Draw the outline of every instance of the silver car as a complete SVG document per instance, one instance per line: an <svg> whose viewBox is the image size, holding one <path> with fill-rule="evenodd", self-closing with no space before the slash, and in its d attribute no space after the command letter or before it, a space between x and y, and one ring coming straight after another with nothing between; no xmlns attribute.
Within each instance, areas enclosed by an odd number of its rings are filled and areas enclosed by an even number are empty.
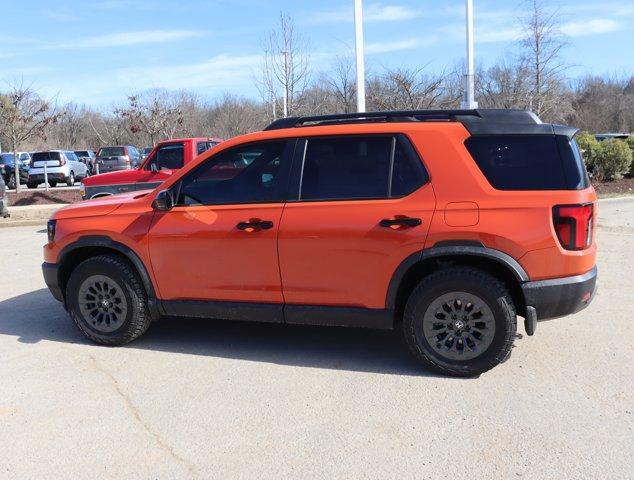
<svg viewBox="0 0 634 480"><path fill-rule="evenodd" d="M99 149L95 162L96 166L95 173L102 173L107 172L133 169L137 168L141 161L141 156L137 149L134 146L126 145L124 146L115 146L103 147Z"/></svg>

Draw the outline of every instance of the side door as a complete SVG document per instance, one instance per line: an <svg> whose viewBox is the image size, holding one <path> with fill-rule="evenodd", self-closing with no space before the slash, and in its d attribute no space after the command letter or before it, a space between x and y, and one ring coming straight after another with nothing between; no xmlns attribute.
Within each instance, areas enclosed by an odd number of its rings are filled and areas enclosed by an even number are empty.
<svg viewBox="0 0 634 480"><path fill-rule="evenodd" d="M172 188L175 205L169 212L156 212L149 233L149 247L151 260L159 291L168 311L174 314L188 314L181 308L188 308L188 300L204 302L213 309L204 316L214 316L214 304L225 312L222 302L246 302L262 304L279 304L274 321L282 321L281 312L282 297L277 250L277 236L280 219L287 193L291 158L294 141L278 140L243 145L224 150L212 156L190 172ZM240 312L236 306L232 312ZM263 316L269 310L263 309Z"/></svg>
<svg viewBox="0 0 634 480"><path fill-rule="evenodd" d="M384 309L389 281L400 263L411 254L422 250L435 206L435 197L424 165L408 139L403 135L363 135L307 138L298 142L291 192L281 222L278 245L284 297L288 305L285 313L290 323L308 322L306 313L292 305L355 307L370 309Z"/></svg>
<svg viewBox="0 0 634 480"><path fill-rule="evenodd" d="M74 152L70 151L65 151L64 154L66 158L69 163L70 170L72 170L77 178L79 179L83 178L86 174L86 166L79 159Z"/></svg>

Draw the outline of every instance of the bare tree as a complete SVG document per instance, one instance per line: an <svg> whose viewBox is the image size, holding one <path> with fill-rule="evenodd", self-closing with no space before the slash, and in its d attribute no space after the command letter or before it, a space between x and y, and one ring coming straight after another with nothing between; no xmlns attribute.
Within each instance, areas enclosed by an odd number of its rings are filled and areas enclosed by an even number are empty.
<svg viewBox="0 0 634 480"><path fill-rule="evenodd" d="M444 106L444 74L430 75L423 73L422 69L399 68L394 70L389 70L386 74L370 80L368 90L370 107L375 110L399 110L406 109L413 110Z"/></svg>
<svg viewBox="0 0 634 480"><path fill-rule="evenodd" d="M0 129L8 140L14 156L14 176L16 192L20 189L19 163L17 153L24 143L36 137L45 138L47 128L58 121L60 114L54 105L39 96L31 87L19 82L9 86L9 91L5 95L5 100L0 103Z"/></svg>
<svg viewBox="0 0 634 480"><path fill-rule="evenodd" d="M132 134L140 134L148 145L154 145L158 140L172 138L176 132L183 124L183 111L177 98L165 91L159 90L153 90L140 95L138 94L128 96L128 106L123 108L116 108L114 114L126 120L129 129Z"/></svg>
<svg viewBox="0 0 634 480"><path fill-rule="evenodd" d="M354 65L352 58L338 56L332 66L331 73L326 75L324 79L326 84L334 94L335 106L338 112L348 113L356 111L356 85Z"/></svg>
<svg viewBox="0 0 634 480"><path fill-rule="evenodd" d="M267 117L264 105L254 101L226 94L222 98L214 103L206 109L205 116L205 122L207 130L206 136L211 134L223 138L230 138L239 135L259 130L264 127L267 121Z"/></svg>
<svg viewBox="0 0 634 480"><path fill-rule="evenodd" d="M477 72L477 92L480 106L484 108L513 108L526 109L530 108L531 87L530 84L530 74L524 62L509 63L503 60L500 62L485 70Z"/></svg>
<svg viewBox="0 0 634 480"><path fill-rule="evenodd" d="M547 9L544 0L528 0L529 13L521 20L523 35L520 44L523 50L520 59L523 68L527 70L530 81L530 90L529 107L540 116L553 113L561 97L564 72L567 67L561 57L561 52L566 43L560 28L560 23L557 10Z"/></svg>
<svg viewBox="0 0 634 480"><path fill-rule="evenodd" d="M280 13L279 28L270 32L264 42L264 55L261 78L258 85L262 98L266 103L271 102L274 118L276 115L277 105L281 96L283 106L283 115L292 115L296 107L296 100L303 92L309 82L309 64L310 58L308 45L305 39L296 32L292 18L287 13Z"/></svg>

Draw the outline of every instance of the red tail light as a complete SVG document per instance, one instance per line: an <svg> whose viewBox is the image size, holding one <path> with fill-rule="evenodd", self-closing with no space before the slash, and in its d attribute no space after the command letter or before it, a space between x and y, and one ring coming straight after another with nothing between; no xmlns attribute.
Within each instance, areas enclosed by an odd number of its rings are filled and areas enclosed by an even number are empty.
<svg viewBox="0 0 634 480"><path fill-rule="evenodd" d="M553 222L558 239L562 247L567 250L582 250L587 248L592 244L593 228L593 220L594 204L579 204L577 205L558 205L553 208Z"/></svg>
<svg viewBox="0 0 634 480"><path fill-rule="evenodd" d="M62 166L66 164L66 160L62 157L61 156L59 163L60 166Z"/></svg>

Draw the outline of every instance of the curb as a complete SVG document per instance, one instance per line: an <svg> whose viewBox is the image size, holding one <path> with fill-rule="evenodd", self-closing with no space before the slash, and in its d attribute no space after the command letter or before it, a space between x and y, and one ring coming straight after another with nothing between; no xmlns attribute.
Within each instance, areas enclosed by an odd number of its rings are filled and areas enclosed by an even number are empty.
<svg viewBox="0 0 634 480"><path fill-rule="evenodd" d="M39 225L46 226L48 219L32 219L28 220L24 219L19 219L15 220L8 220L0 221L0 229L5 228L17 227L30 226L37 226Z"/></svg>
<svg viewBox="0 0 634 480"><path fill-rule="evenodd" d="M634 200L634 195L625 195L627 196L611 197L603 198L599 198L598 202L608 202L615 201L630 200Z"/></svg>

